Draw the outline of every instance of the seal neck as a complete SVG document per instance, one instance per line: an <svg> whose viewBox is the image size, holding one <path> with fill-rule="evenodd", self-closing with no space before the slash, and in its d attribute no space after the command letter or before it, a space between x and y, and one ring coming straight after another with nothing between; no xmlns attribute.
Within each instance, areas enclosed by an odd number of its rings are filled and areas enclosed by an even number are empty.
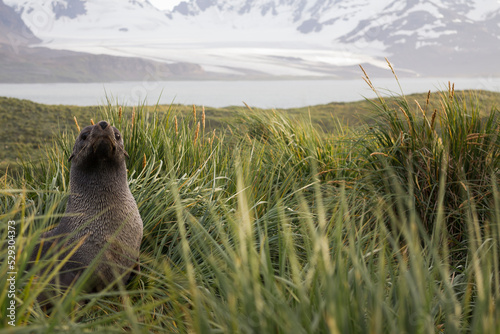
<svg viewBox="0 0 500 334"><path fill-rule="evenodd" d="M96 195L103 192L108 193L119 193L125 190L129 190L125 163L123 162L119 164L108 164L104 165L98 164L92 168L84 168L72 167L70 179L71 193L80 193L82 192Z"/></svg>

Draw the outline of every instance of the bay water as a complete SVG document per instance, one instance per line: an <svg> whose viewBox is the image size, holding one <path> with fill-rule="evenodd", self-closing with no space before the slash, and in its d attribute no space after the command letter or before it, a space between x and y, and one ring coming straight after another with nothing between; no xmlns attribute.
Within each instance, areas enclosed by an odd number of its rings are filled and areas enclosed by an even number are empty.
<svg viewBox="0 0 500 334"><path fill-rule="evenodd" d="M127 105L150 104L168 104L172 103L201 105L214 107L241 106L245 103L253 107L270 108L290 108L338 102L348 102L375 97L375 95L361 77L353 80L282 80L226 81L160 81L97 83L68 83L0 84L0 96L13 97L46 104L58 104L84 106L105 104L108 98L114 104ZM400 84L404 94L420 93L447 89L448 81L455 83L455 90L478 89L500 92L500 78L400 78ZM402 93L395 78L372 79L374 85L385 95Z"/></svg>

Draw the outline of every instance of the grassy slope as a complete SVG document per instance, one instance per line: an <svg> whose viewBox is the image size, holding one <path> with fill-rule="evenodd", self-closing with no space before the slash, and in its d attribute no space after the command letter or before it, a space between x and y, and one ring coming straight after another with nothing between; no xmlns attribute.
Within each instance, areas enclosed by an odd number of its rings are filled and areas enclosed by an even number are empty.
<svg viewBox="0 0 500 334"><path fill-rule="evenodd" d="M0 97L0 170L5 170L8 164L12 166L17 159L30 160L43 158L43 150L46 144L52 141L55 133L60 133L67 129L75 129L74 120L75 115L82 126L90 124L90 118L96 121L101 107L82 107L62 105L47 105L11 98ZM314 124L318 125L328 132L333 132L337 129L339 124L353 126L370 123L372 115L370 101L360 101L349 103L332 103L302 108L287 109L283 111L291 117L310 118ZM231 106L224 108L206 108L207 122L207 130L238 124L241 120L240 115L251 113L246 107ZM477 95L485 113L495 106L500 99L500 93L479 91ZM171 110L180 115L187 115L192 113L194 107L183 105L173 105ZM424 107L428 94L414 94L407 97L410 104L417 100ZM432 93L430 109L439 108L439 99ZM170 107L163 105L158 108L161 113L166 113ZM148 110L153 111L154 107L147 107ZM201 112L201 107L197 105L197 110ZM259 108L252 111L261 111ZM271 112L269 109L263 112Z"/></svg>
<svg viewBox="0 0 500 334"><path fill-rule="evenodd" d="M160 113L126 111L121 116L116 108L105 108L105 117L121 130L128 153L129 183L144 221L144 237L141 249L142 271L127 290L80 294L78 285L56 300L55 314L46 318L35 301L54 271L41 273L42 261L26 273L23 268L41 229L55 223L64 210L68 187L68 164L64 162L75 138L60 135L38 169L27 165L23 179L2 181L11 186L0 190L1 219L17 221L17 325L12 332L55 333L63 332L206 333L497 333L499 328L500 272L498 268L500 238L499 145L497 122L483 122L488 106L464 107L461 97L448 98L445 92L435 122L422 122L421 113L410 98L392 107L382 102L371 106L371 115L379 111L379 123L372 122L371 129L326 135L306 121L291 120L279 113L246 113L232 131L216 131L216 135L195 131L201 115L194 121L189 107L178 107L188 115L177 123ZM0 291L7 291L7 252L0 252ZM7 237L6 229L0 229L0 249L6 249ZM0 293L0 311L4 311L11 298ZM86 307L75 305L79 300L90 300ZM0 317L0 327L8 321ZM32 192L19 191L24 187Z"/></svg>

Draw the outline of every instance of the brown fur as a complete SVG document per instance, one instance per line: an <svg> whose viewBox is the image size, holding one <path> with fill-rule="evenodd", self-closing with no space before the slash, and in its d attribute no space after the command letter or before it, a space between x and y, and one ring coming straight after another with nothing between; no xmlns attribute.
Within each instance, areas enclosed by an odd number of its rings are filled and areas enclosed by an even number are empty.
<svg viewBox="0 0 500 334"><path fill-rule="evenodd" d="M94 259L98 259L86 288L92 291L99 291L114 281L118 275L123 277L123 282L127 281L131 270L138 262L139 250L143 232L143 224L135 201L128 186L125 159L128 155L124 149L123 140L118 130L106 122L102 121L92 126L88 126L83 129L76 140L71 157L70 184L70 194L65 215L56 227L41 236L44 241L41 253L41 258L49 251L50 247L76 247L77 243L82 243L65 264L55 281L64 289L73 284ZM31 256L32 260L36 259L40 245L38 245ZM60 258L68 254L67 250Z"/></svg>

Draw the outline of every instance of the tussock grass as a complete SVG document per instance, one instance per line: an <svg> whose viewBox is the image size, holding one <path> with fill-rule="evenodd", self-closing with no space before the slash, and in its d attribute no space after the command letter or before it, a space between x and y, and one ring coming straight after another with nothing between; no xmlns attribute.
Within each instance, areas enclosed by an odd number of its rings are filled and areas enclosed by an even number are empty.
<svg viewBox="0 0 500 334"><path fill-rule="evenodd" d="M373 102L373 108L378 114L377 124L368 131L367 151L369 167L373 172L368 174L370 185L390 196L397 194L396 187L402 187L405 193L411 193L416 211L428 233L432 233L437 212L440 179L444 177L444 207L445 223L451 238L456 242L464 241L468 236L464 208L473 202L481 221L486 221L491 213L493 178L499 175L500 165L499 113L497 108L491 109L485 118L480 111L482 107L476 97L465 93L456 96L452 85L439 96L439 108L430 109L430 91L425 105L421 106L417 101L409 102L403 94L395 99L395 103L389 104L381 95L377 102Z"/></svg>
<svg viewBox="0 0 500 334"><path fill-rule="evenodd" d="M99 118L108 120L121 130L128 153L129 183L144 221L144 236L141 252L141 272L129 286L89 295L78 286L61 295L53 315L45 316L36 300L55 271L41 273L41 263L25 272L28 257L41 231L55 223L64 211L68 191L68 159L75 133L63 133L40 165L24 164L22 179L4 179L6 187L0 193L2 228L0 232L0 311L8 305L7 286L6 220L16 220L17 322L12 332L97 332L172 333L363 333L496 332L500 318L495 305L500 296L499 258L500 194L498 188L496 113L486 120L478 116L479 104L467 105L450 91L442 94L442 110L426 110L425 105L413 107L402 95L394 108L382 99L372 108L381 115L378 123L365 131L340 129L333 135L324 133L307 119L291 119L279 113L245 111L239 124L225 130L207 131L203 124L203 110L194 108L192 115L180 117L174 109L161 113L139 106L129 113L114 105L103 106ZM7 328L7 319L1 317L0 323Z"/></svg>

